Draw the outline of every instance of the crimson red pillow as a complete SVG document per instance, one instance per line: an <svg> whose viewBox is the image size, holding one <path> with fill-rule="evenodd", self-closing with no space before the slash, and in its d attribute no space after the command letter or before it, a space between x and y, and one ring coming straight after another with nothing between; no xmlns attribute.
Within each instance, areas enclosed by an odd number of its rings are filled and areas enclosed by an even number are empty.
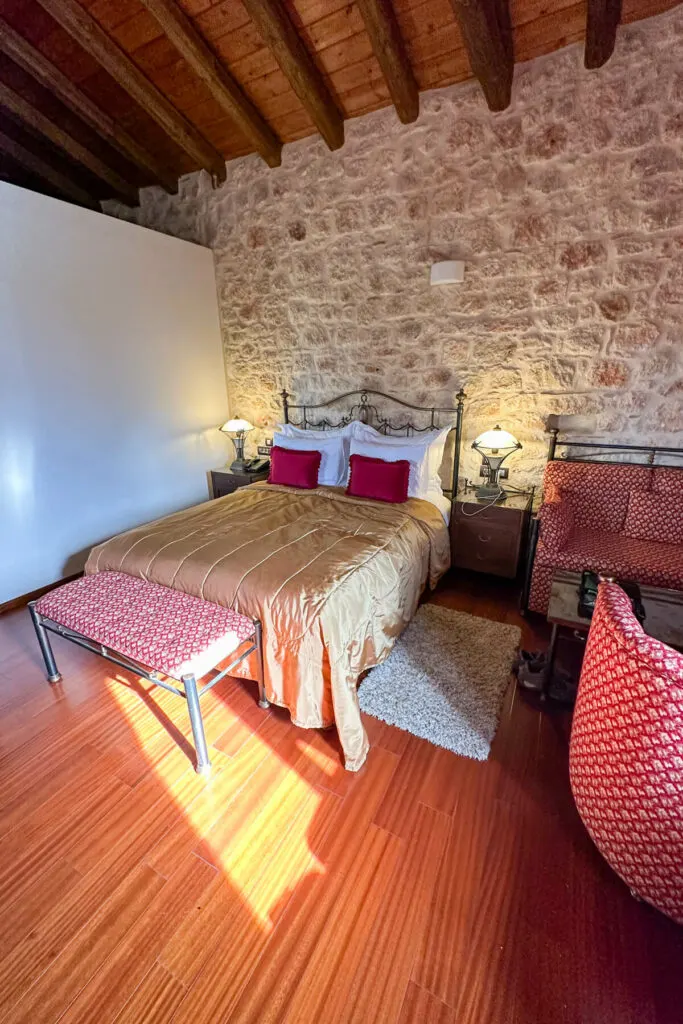
<svg viewBox="0 0 683 1024"><path fill-rule="evenodd" d="M271 462L268 483L310 489L317 487L320 464L322 456L320 451L312 450L296 450L273 446L271 450Z"/></svg>
<svg viewBox="0 0 683 1024"><path fill-rule="evenodd" d="M410 464L408 460L387 461L382 459L355 454L350 456L350 479L346 494L351 496L368 498L393 503L406 502L408 495Z"/></svg>

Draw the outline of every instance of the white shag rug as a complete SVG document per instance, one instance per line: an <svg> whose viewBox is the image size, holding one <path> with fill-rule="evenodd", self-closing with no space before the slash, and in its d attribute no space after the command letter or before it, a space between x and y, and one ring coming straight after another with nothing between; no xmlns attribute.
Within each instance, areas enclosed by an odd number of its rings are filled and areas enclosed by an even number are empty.
<svg viewBox="0 0 683 1024"><path fill-rule="evenodd" d="M423 604L384 662L370 671L358 688L361 709L371 715L458 754L478 760L486 760L497 728L503 699L521 636L519 627L484 619L434 604Z"/></svg>

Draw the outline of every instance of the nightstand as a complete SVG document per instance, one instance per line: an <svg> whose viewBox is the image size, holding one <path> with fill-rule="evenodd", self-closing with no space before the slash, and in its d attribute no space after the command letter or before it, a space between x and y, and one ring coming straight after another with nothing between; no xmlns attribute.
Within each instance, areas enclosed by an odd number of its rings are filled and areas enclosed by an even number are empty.
<svg viewBox="0 0 683 1024"><path fill-rule="evenodd" d="M518 571L521 553L527 539L533 499L533 491L516 494L511 492L503 502L491 506L490 501L476 499L474 488L458 493L452 507L450 527L452 566L464 568L507 578L515 578Z"/></svg>
<svg viewBox="0 0 683 1024"><path fill-rule="evenodd" d="M246 486L255 482L268 479L269 467L263 469L252 472L236 473L227 468L210 471L210 489L212 498L219 498L232 493L240 487Z"/></svg>

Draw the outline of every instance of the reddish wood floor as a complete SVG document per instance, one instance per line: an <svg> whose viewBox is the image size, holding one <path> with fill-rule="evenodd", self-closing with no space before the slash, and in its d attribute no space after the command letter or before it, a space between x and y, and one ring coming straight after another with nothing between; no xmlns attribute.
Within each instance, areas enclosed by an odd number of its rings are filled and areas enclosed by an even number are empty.
<svg viewBox="0 0 683 1024"><path fill-rule="evenodd" d="M220 683L207 703L207 734L215 756L215 773L208 783L192 772L183 703L160 691L149 692L96 657L56 639L55 649L65 682L53 689L44 681L27 611L0 616L0 1020L17 1023L258 1022L373 1024L667 1024L683 1020L683 930L632 896L596 853L573 808L567 777L568 715L541 712L510 687L489 762L476 764L368 719L373 745L368 763L357 776L342 771L335 735L296 730L280 711L262 712L243 683ZM526 646L539 640L518 617L511 588L464 577L446 580L435 600L483 616L521 623Z"/></svg>

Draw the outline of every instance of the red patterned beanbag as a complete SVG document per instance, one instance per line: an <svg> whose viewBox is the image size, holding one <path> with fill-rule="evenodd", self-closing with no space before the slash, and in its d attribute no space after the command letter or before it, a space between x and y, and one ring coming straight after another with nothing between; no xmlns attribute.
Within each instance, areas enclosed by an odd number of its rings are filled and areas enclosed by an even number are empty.
<svg viewBox="0 0 683 1024"><path fill-rule="evenodd" d="M624 530L626 536L637 539L657 541L667 543L683 544L683 501L675 496L663 493L652 493L634 489L630 495L627 515Z"/></svg>
<svg viewBox="0 0 683 1024"><path fill-rule="evenodd" d="M580 816L601 854L634 892L683 925L683 656L645 633L632 612L630 600L617 584L601 583L586 648L572 728L570 748L570 776L572 790Z"/></svg>

